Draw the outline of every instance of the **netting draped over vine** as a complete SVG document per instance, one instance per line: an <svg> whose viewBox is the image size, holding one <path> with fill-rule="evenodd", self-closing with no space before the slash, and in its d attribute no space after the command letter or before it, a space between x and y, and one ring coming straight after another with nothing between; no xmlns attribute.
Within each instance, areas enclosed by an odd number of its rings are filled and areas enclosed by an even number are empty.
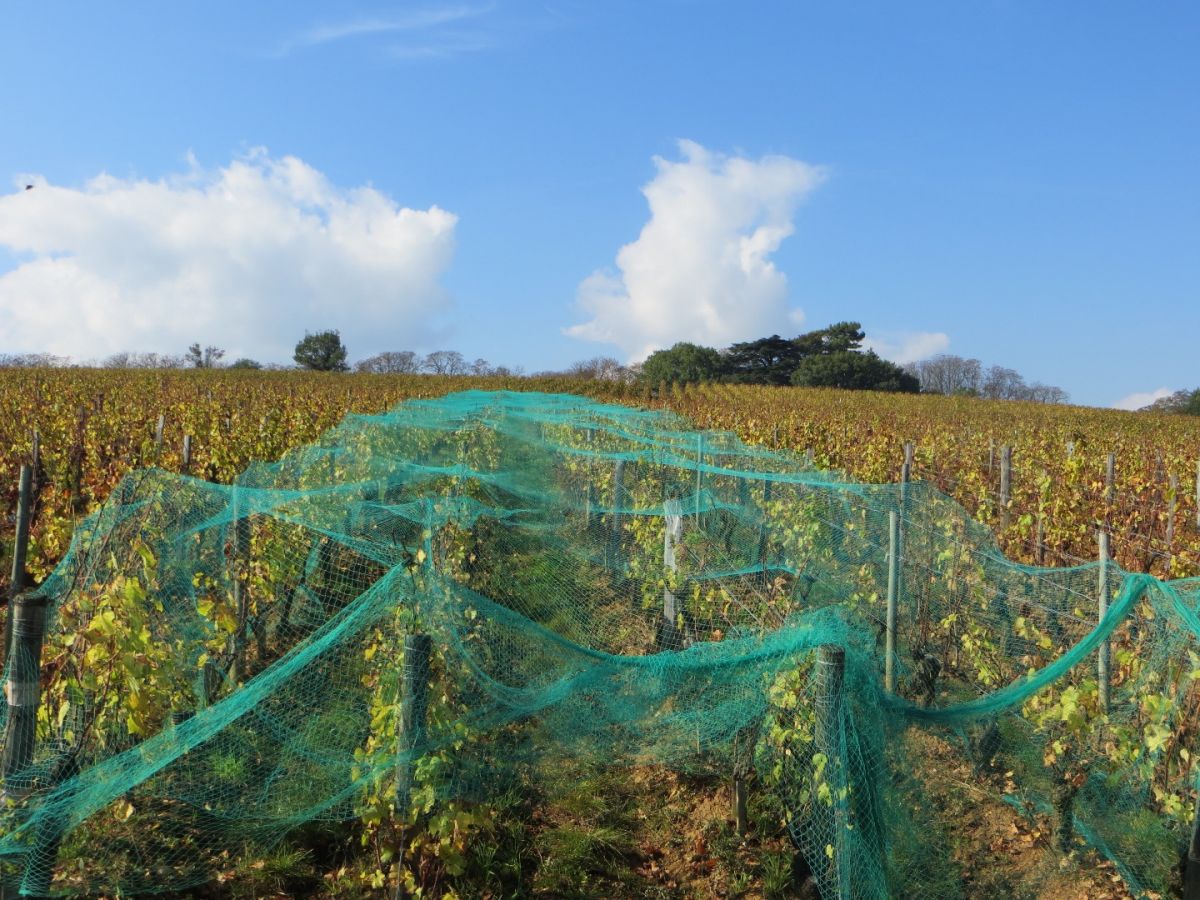
<svg viewBox="0 0 1200 900"><path fill-rule="evenodd" d="M1194 803L1200 580L1166 583L1105 566L1039 570L1007 562L984 527L929 485L860 485L723 433L698 433L674 417L561 395L467 392L347 419L317 444L250 468L230 487L150 469L127 476L103 508L78 528L69 554L38 592L49 602L33 762L8 778L0 854L8 882L31 892L52 873L55 893L164 891L206 882L232 853L275 842L308 823L365 819L375 812L411 822L443 802L486 802L491 792L577 759L725 772L754 768L761 790L770 791L824 897L960 896L967 876L954 862L953 827L928 800L928 735L972 761L980 790L1029 813L1064 816L1074 837L1112 859L1133 892L1168 889ZM402 714L406 635L430 636L428 711ZM898 515L897 692L884 691L883 674L891 515ZM1109 610L1098 620L1098 592Z"/></svg>

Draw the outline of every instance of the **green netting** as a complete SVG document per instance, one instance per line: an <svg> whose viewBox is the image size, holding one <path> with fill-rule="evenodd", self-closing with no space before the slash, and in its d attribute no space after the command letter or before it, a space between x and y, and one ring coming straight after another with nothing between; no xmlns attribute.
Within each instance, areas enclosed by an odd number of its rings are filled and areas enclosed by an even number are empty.
<svg viewBox="0 0 1200 900"><path fill-rule="evenodd" d="M1038 570L1006 561L986 529L930 486L857 484L722 433L698 433L676 418L562 395L469 392L348 419L317 444L249 469L230 487L148 469L125 478L101 510L78 527L69 555L38 592L49 601L33 762L8 778L0 851L9 885L34 894L52 874L54 893L169 891L206 882L233 856L310 824L383 815L410 822L447 801L474 803L546 766L581 760L758 774L824 897L961 896L972 876L955 862L953 829L929 800L921 735L935 735L973 763L978 789L1027 812L1058 816L1064 847L1086 842L1113 860L1134 893L1169 891L1192 813L1200 580L1167 584L1106 566ZM891 514L899 516L895 693L883 689ZM401 704L406 668L412 682L430 681L427 712ZM1103 711L1096 659L1109 648L1108 712ZM427 661L410 639L420 633L432 638ZM20 682L20 655L8 662L8 680ZM1097 623L1102 583L1110 611Z"/></svg>

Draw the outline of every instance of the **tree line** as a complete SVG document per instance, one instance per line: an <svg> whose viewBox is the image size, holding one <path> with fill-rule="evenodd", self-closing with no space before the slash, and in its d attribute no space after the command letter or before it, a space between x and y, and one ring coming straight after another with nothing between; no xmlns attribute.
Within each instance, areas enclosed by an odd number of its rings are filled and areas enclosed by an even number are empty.
<svg viewBox="0 0 1200 900"><path fill-rule="evenodd" d="M719 349L686 342L652 353L642 364L624 365L612 357L595 357L577 362L563 370L534 372L533 376L560 376L625 382L644 381L650 384L716 382L858 389L1056 403L1067 402L1068 394L1060 388L1026 380L1016 370L996 365L986 367L977 359L943 354L902 367L861 346L866 336L859 322L844 321L790 338L773 335ZM381 352L350 365L339 331L333 329L307 334L294 346L293 366L266 364L244 357L225 364L223 348L194 343L181 355L125 352L110 355L99 364L103 368L171 369L176 368L286 369L296 367L317 371L404 374L524 376L524 369L495 365L480 357L473 360L454 350L438 350L423 355L409 350ZM60 367L72 364L68 358L47 354L0 354L0 367ZM1200 391L1180 391L1145 408L1156 411L1200 413Z"/></svg>
<svg viewBox="0 0 1200 900"><path fill-rule="evenodd" d="M717 382L826 387L912 393L926 393L1063 404L1069 397L1064 389L1035 382L1029 383L1014 369L995 365L985 368L979 360L944 354L903 367L879 357L873 350L861 347L866 336L859 323L846 321L788 339L777 335L734 344L722 350L684 342L650 355L641 368L641 376L652 382Z"/></svg>
<svg viewBox="0 0 1200 900"><path fill-rule="evenodd" d="M957 396L969 396L1005 400L1021 400L1046 403L1065 403L1070 397L1062 388L1034 382L1028 384L1021 375L1013 369L996 365L985 368L979 360L948 354L942 354L908 365L907 370L919 380L921 392Z"/></svg>
<svg viewBox="0 0 1200 900"><path fill-rule="evenodd" d="M1175 414L1195 415L1200 416L1200 387L1192 390L1185 389L1177 391L1146 406L1139 411L1145 411Z"/></svg>
<svg viewBox="0 0 1200 900"><path fill-rule="evenodd" d="M842 322L789 339L774 335L751 341L735 343L722 350L684 342L650 355L642 365L642 376L653 383L715 381L732 383L861 389L915 393L920 390L919 379L899 366L878 356L873 350L861 348L866 335L858 322Z"/></svg>

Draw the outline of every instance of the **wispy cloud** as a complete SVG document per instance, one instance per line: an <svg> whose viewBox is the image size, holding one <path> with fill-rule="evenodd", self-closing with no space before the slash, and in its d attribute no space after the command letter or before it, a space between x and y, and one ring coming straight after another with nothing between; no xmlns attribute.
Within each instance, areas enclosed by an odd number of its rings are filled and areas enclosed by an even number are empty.
<svg viewBox="0 0 1200 900"><path fill-rule="evenodd" d="M868 336L863 343L864 348L873 350L880 356L901 365L912 363L945 351L949 346L950 340L947 334L940 332L907 331L903 332L887 332Z"/></svg>
<svg viewBox="0 0 1200 900"><path fill-rule="evenodd" d="M1113 408L1125 410L1137 410L1149 405L1160 399L1170 396L1173 392L1170 388L1161 387L1152 391L1136 392L1120 399L1112 404Z"/></svg>
<svg viewBox="0 0 1200 900"><path fill-rule="evenodd" d="M428 36L429 40L400 45L397 49L402 51L417 48L452 48L461 35L444 33L447 27L478 19L494 10L493 4L442 6L411 10L399 15L384 17L361 17L336 23L317 25L283 39L273 56L284 57L305 49L347 40L386 36ZM456 52L486 48L482 45L467 47ZM414 58L415 54L409 53L406 58Z"/></svg>
<svg viewBox="0 0 1200 900"><path fill-rule="evenodd" d="M494 36L481 30L459 31L430 36L419 41L399 42L390 45L385 52L388 57L398 60L413 60L440 59L493 49L499 44Z"/></svg>

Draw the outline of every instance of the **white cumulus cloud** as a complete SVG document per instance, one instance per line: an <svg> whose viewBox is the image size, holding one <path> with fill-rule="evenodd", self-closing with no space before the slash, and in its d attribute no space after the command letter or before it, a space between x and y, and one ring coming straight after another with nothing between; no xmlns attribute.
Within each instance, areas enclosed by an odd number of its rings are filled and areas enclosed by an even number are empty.
<svg viewBox="0 0 1200 900"><path fill-rule="evenodd" d="M449 300L437 281L453 259L456 216L435 206L422 210L402 207L374 187L336 188L322 173L295 157L273 158L260 148L214 172L198 168L161 180L124 179L102 174L78 188L52 185L37 177L20 179L17 192L0 196L0 243L18 259L16 267L0 275L0 349L96 359L118 351L180 352L194 341L226 347L229 357L247 355L270 361L289 361L295 343L305 331L337 327L354 356L426 343L437 335L437 312Z"/></svg>
<svg viewBox="0 0 1200 900"><path fill-rule="evenodd" d="M921 360L945 351L949 347L950 339L944 332L901 332L870 335L863 341L863 348L874 350L879 356L898 364L905 365Z"/></svg>
<svg viewBox="0 0 1200 900"><path fill-rule="evenodd" d="M717 347L774 333L795 332L803 321L803 312L788 305L787 278L769 259L793 230L793 215L800 200L823 180L823 170L786 156L766 156L757 160L711 152L698 144L680 140L681 161L654 158L657 174L642 190L650 206L650 218L635 241L619 249L615 271L597 271L584 280L577 289L578 304L591 318L564 331L579 339L615 344L634 362L683 340Z"/></svg>
<svg viewBox="0 0 1200 900"><path fill-rule="evenodd" d="M1168 388L1162 387L1151 391L1133 393L1119 400L1112 404L1113 408L1133 411L1149 405L1160 399L1170 396L1175 392Z"/></svg>

